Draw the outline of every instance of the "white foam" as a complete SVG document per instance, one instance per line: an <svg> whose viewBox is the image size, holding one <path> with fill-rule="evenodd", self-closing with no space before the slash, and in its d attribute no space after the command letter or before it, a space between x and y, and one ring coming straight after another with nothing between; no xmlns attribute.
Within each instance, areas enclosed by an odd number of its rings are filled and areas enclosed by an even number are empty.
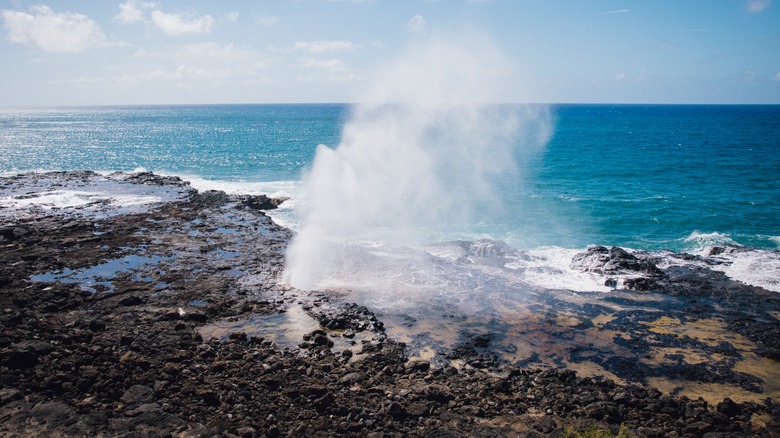
<svg viewBox="0 0 780 438"><path fill-rule="evenodd" d="M83 215L111 215L137 212L156 204L176 200L182 196L182 188L175 187L134 184L110 177L98 176L85 179L64 180L56 177L49 178L45 175L32 175L0 189L0 215L11 216L33 209L53 210L63 213Z"/></svg>
<svg viewBox="0 0 780 438"><path fill-rule="evenodd" d="M177 176L184 180L189 182L192 187L201 192L211 190L223 191L228 194L235 195L264 195L274 198L284 197L288 198L276 209L264 212L279 225L295 231L299 225L296 200L300 198L301 188L301 182L292 180L288 181L237 181L208 179L193 175L167 175L171 176Z"/></svg>
<svg viewBox="0 0 780 438"><path fill-rule="evenodd" d="M717 232L704 233L704 232L695 231L683 240L690 245L690 251L701 254L711 247L717 245L735 245L736 243L731 237L730 235Z"/></svg>
<svg viewBox="0 0 780 438"><path fill-rule="evenodd" d="M377 242L330 243L324 250L335 256L324 260L322 267L329 275L318 283L319 288L338 291L348 299L384 313L398 312L410 315L428 315L432 309L446 309L474 314L480 313L493 314L527 299L529 293L537 289L555 289L579 292L590 291L605 292L613 289L605 285L606 277L596 274L579 272L570 268L571 257L581 250L556 247L548 247L527 251L517 250L499 241L479 240L475 241L451 241L414 248Z"/></svg>
<svg viewBox="0 0 780 438"><path fill-rule="evenodd" d="M732 279L751 285L759 287L776 292L780 292L780 253L773 251L753 249L755 250L734 251L721 254L717 257L729 261L712 269L723 272Z"/></svg>
<svg viewBox="0 0 780 438"><path fill-rule="evenodd" d="M11 196L0 199L0 207L15 209L21 209L35 207L46 209L65 209L82 207L93 204L105 204L122 207L142 206L162 202L161 196L156 195L127 193L123 194L118 194L99 191L71 190L57 190L44 192L21 198Z"/></svg>
<svg viewBox="0 0 780 438"><path fill-rule="evenodd" d="M224 191L226 193L236 195L258 195L263 194L270 197L296 197L300 191L300 181L269 181L265 182L243 181L218 180L208 179L190 175L176 175L184 180L189 181L192 187L199 191L214 190Z"/></svg>
<svg viewBox="0 0 780 438"><path fill-rule="evenodd" d="M578 271L571 268L571 259L584 249L573 249L558 247L542 247L527 252L528 257L519 259L506 266L519 271L525 281L534 286L547 289L562 289L574 291L609 291L613 289L605 285L606 277L599 274Z"/></svg>

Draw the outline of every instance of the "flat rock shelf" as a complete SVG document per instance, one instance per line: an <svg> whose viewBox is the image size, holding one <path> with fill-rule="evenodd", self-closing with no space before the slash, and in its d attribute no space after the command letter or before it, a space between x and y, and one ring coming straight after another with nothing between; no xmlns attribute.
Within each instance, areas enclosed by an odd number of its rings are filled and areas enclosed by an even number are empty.
<svg viewBox="0 0 780 438"><path fill-rule="evenodd" d="M364 306L344 301L338 293L297 291L281 282L285 250L293 233L275 224L263 211L278 206L282 199L230 195L216 191L198 192L178 178L144 173L104 175L84 172L29 173L0 180L0 436L155 436L186 437L369 436L374 437L555 436L594 428L640 436L780 436L780 376L780 300L778 294L732 281L717 272L706 257L684 269L616 248L592 247L575 258L575 265L621 278L614 292L578 293L562 290L540 290L509 317L494 321L470 321L467 316L452 315L457 336L442 343L433 327L395 315L379 315ZM386 324L408 329L389 334ZM689 260L695 255L671 254Z"/></svg>

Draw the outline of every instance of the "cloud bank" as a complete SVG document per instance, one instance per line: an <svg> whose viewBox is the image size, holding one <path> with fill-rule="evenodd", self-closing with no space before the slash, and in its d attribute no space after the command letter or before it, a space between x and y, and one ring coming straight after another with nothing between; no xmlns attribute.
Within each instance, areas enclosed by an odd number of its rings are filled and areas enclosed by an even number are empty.
<svg viewBox="0 0 780 438"><path fill-rule="evenodd" d="M353 51L357 46L352 42L348 40L324 40L322 41L314 41L310 42L304 41L300 41L296 42L293 48L295 50L304 50L313 53L320 53L340 51Z"/></svg>
<svg viewBox="0 0 780 438"><path fill-rule="evenodd" d="M54 53L78 53L94 48L104 47L109 45L108 39L95 21L82 14L69 12L56 13L49 7L44 5L32 6L29 13L19 11L3 10L2 13L8 41L31 48Z"/></svg>
<svg viewBox="0 0 780 438"><path fill-rule="evenodd" d="M180 14L168 13L158 10L151 11L151 18L154 25L168 35L175 36L189 34L198 34L210 32L214 23L214 19L210 15L206 15L189 19Z"/></svg>
<svg viewBox="0 0 780 438"><path fill-rule="evenodd" d="M119 5L120 12L113 18L119 22L125 24L150 23L167 35L174 36L209 33L212 29L215 21L211 15L198 16L192 13L174 13L161 11L155 3L135 0L129 0ZM238 18L238 14L234 12L226 15L227 20L235 22Z"/></svg>
<svg viewBox="0 0 780 438"><path fill-rule="evenodd" d="M114 18L117 21L124 24L132 24L146 21L145 15L147 10L150 10L154 8L154 3L149 2L129 0L129 1L119 5L120 11Z"/></svg>

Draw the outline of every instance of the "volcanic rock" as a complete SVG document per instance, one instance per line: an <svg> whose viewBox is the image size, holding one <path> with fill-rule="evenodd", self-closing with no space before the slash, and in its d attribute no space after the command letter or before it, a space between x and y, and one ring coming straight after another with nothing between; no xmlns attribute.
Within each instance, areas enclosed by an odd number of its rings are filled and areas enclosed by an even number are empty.
<svg viewBox="0 0 780 438"><path fill-rule="evenodd" d="M281 283L285 250L293 233L274 224L263 212L222 191L197 192L181 179L147 174L103 176L91 171L24 175L0 179L0 187L17 187L16 195L34 196L49 184L117 183L140 185L145 190L170 190L171 199L127 211L103 202L81 209L0 211L0 427L0 436L437 436L561 436L567 426L582 432L592 425L615 434L621 425L639 436L771 436L780 424L780 411L773 401L737 403L730 399L714 404L661 393L644 385L646 377L700 375L708 383L756 388L756 383L729 366L748 355L733 345L710 345L670 333L677 326L659 325L657 318L671 313L682 326L687 316L717 318L727 328L764 347L749 352L769 361L777 347L776 296L699 271L656 271L658 264L645 255L598 249L580 258L580 266L657 280L672 301L638 301L636 292L621 291L580 306L581 301L557 299L553 292L535 291L550 307L536 306L524 329L537 331L540 342L560 342L561 361L587 360L632 383L622 385L603 378L579 376L575 371L504 365L498 354L508 341L499 334L467 330L458 333L454 348L440 348L443 364L408 359L408 346L389 337L380 318L367 308L320 293L297 291ZM250 322L277 314L298 304L322 326L305 334L306 349L283 345L276 331L255 332ZM638 360L611 360L604 344L583 346L569 352L564 345L578 330L589 330L624 351L650 356L658 348L670 348L663 366L650 366ZM691 366L673 353L693 343L723 360L716 365ZM500 266L509 249L487 243L464 251L472 259ZM559 309L567 312L568 332L554 324ZM333 339L357 347L340 352ZM697 278L696 295L683 293ZM643 313L634 308L654 306Z"/></svg>
<svg viewBox="0 0 780 438"><path fill-rule="evenodd" d="M607 247L596 245L590 245L586 251L575 255L571 262L571 267L586 272L593 272L605 275L616 275L632 273L639 273L655 277L663 277L663 272L655 265L647 260L640 259L621 248L617 247L605 248Z"/></svg>

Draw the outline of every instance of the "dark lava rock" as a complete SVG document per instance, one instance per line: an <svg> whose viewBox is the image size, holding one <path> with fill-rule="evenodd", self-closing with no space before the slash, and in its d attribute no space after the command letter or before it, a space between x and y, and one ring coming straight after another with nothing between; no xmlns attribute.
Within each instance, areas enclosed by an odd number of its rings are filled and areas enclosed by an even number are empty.
<svg viewBox="0 0 780 438"><path fill-rule="evenodd" d="M128 389L124 392L120 399L124 403L128 405L134 405L152 401L153 389L147 386L143 385L133 385Z"/></svg>
<svg viewBox="0 0 780 438"><path fill-rule="evenodd" d="M307 312L314 318L319 321L321 326L332 330L350 330L354 332L365 331L370 331L379 333L384 332L384 326L382 322L377 319L376 315L364 306L360 306L353 303L340 303L337 305L331 305L329 299L323 297L316 307L307 308Z"/></svg>
<svg viewBox="0 0 780 438"><path fill-rule="evenodd" d="M270 210L278 208L283 202L289 199L285 197L271 198L265 195L240 195L238 198L242 205L255 210Z"/></svg>
<svg viewBox="0 0 780 438"><path fill-rule="evenodd" d="M488 334L482 334L464 333L465 341L457 344L446 357L451 360L462 360L475 368L494 368L498 366L500 362L498 355L495 351L488 349L492 341L492 336Z"/></svg>
<svg viewBox="0 0 780 438"><path fill-rule="evenodd" d="M328 337L327 333L321 330L315 330L310 333L303 335L303 340L306 341L302 344L302 348L315 348L319 347L329 349L334 346L334 342Z"/></svg>
<svg viewBox="0 0 780 438"><path fill-rule="evenodd" d="M292 234L274 225L267 216L225 192L182 190L186 196L139 213L90 217L39 212L24 218L0 217L0 402L0 436L167 436L183 437L242 436L428 436L432 437L561 436L569 425L582 432L592 425L615 433L621 425L638 436L771 436L780 426L780 410L770 398L764 403L737 403L727 399L713 407L703 401L665 395L638 385L618 385L606 379L580 377L570 370L503 367L494 351L506 340L493 335L468 331L451 355L464 363L462 370L407 358L406 346L386 336L382 322L367 308L280 285L286 247ZM766 309L777 309L774 296L720 282L702 270L709 296L672 296L704 318L715 312L735 331L775 349L777 323ZM305 334L308 350L279 349L270 333L261 337L235 329L251 315L275 314L300 299L312 303L304 308L326 328ZM664 373L705 376L702 381L733 384L741 376L718 366L689 367L670 354L670 369L643 367L630 360L611 360L593 345L581 351L615 374L650 377ZM696 341L670 335L647 336L646 323L658 317L626 310L602 327L632 334L618 346L648 354L658 344L675 347ZM89 268L132 255L153 261L95 281L113 286L84 291L79 283L30 280L33 275ZM601 268L650 276L658 275L637 256L609 250ZM370 336L353 342L363 350L348 354L333 351L330 328L353 332L370 331ZM500 263L503 247L488 243L468 249L468 257L483 263ZM127 179L137 184L187 187L180 179L137 173ZM45 179L88 181L102 176L89 172L46 174ZM210 323L234 328L204 343L198 331ZM740 352L726 345L711 347L730 360L738 361ZM0 184L26 184L42 175L0 178ZM618 305L638 306L626 292ZM573 305L558 301L555 306L577 314ZM593 306L590 313L603 314L610 308ZM252 281L238 281L236 272L245 273ZM767 425L752 426L751 418L761 418Z"/></svg>
<svg viewBox="0 0 780 438"><path fill-rule="evenodd" d="M734 402L729 398L727 398L717 405L717 411L729 417L733 417L742 413L742 409L741 406Z"/></svg>
<svg viewBox="0 0 780 438"><path fill-rule="evenodd" d="M148 172L128 173L130 174L116 173L112 176L120 176L125 181L139 184L163 186L182 187L189 187L190 183L181 179L180 177L174 176L163 176Z"/></svg>
<svg viewBox="0 0 780 438"><path fill-rule="evenodd" d="M707 249L706 254L708 256L717 256L723 254L728 254L749 251L748 249L737 245L715 245Z"/></svg>
<svg viewBox="0 0 780 438"><path fill-rule="evenodd" d="M655 277L663 277L664 273L654 264L647 260L641 259L618 247L605 248L604 246L590 245L585 252L576 254L571 261L571 267L585 272L593 272L605 275L616 275L634 273L639 273Z"/></svg>
<svg viewBox="0 0 780 438"><path fill-rule="evenodd" d="M2 355L0 359L0 364L13 369L26 369L31 368L38 364L39 358L52 352L55 348L50 342L30 340L26 340L14 344L2 351Z"/></svg>

